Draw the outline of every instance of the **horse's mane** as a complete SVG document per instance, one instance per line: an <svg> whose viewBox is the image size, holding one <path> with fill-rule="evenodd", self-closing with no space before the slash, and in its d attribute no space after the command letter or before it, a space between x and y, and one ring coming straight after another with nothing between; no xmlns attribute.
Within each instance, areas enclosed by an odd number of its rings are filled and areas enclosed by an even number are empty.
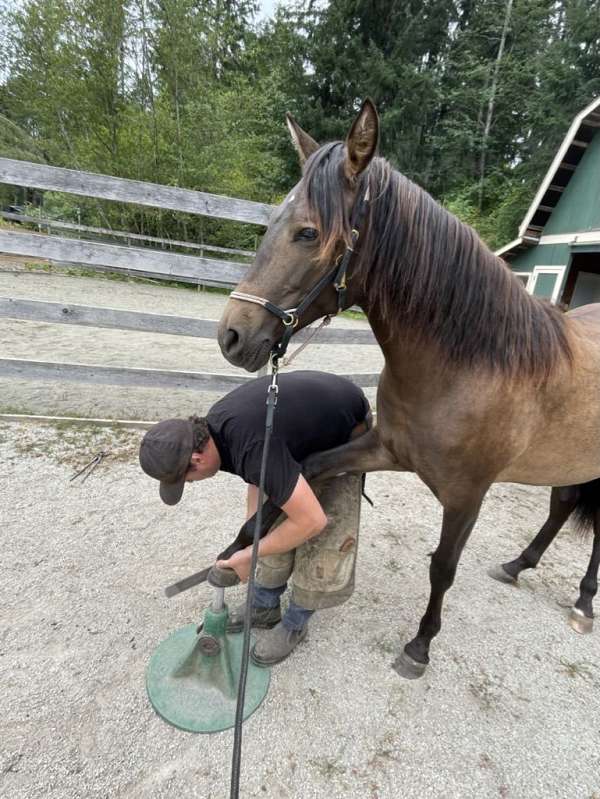
<svg viewBox="0 0 600 799"><path fill-rule="evenodd" d="M412 334L438 343L448 362L460 365L484 365L511 375L525 375L544 380L560 360L572 358L563 314L547 302L531 296L502 260L496 257L479 238L476 232L443 208L427 193L397 171L383 158L374 158L367 171L359 180L358 192L364 191L368 180L370 195L370 206L368 226L352 276L358 279L368 308L376 307L392 333L410 330ZM317 223L321 238L320 258L329 262L341 238L349 242L350 224L343 200L344 177L343 170L344 147L340 141L321 147L306 163L304 178L309 208Z"/></svg>

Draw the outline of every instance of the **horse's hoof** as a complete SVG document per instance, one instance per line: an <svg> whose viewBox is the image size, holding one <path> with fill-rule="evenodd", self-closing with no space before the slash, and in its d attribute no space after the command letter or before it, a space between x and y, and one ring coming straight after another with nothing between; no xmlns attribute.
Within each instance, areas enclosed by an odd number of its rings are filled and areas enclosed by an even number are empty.
<svg viewBox="0 0 600 799"><path fill-rule="evenodd" d="M415 660L403 650L392 664L392 668L401 676L407 679L418 679L423 675L428 665Z"/></svg>
<svg viewBox="0 0 600 799"><path fill-rule="evenodd" d="M574 607L571 611L569 621L570 626L577 632L581 634L588 634L593 632L593 619L587 616L579 609Z"/></svg>
<svg viewBox="0 0 600 799"><path fill-rule="evenodd" d="M518 580L507 572L502 565L493 566L487 570L488 575L494 579L503 583L514 585L518 585Z"/></svg>

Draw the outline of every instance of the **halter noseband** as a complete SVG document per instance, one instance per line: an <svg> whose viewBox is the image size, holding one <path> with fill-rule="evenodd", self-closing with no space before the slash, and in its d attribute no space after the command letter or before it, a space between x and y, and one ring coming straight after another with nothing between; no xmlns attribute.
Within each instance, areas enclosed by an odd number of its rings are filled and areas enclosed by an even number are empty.
<svg viewBox="0 0 600 799"><path fill-rule="evenodd" d="M287 347L301 316L304 312L328 285L333 284L338 296L338 307L336 314L344 310L344 302L347 289L346 276L360 233L360 228L365 218L369 202L369 185L363 195L355 204L352 212L351 223L351 243L347 245L344 253L337 259L335 264L308 292L296 308L284 309L264 298L242 292L234 291L230 293L230 298L249 302L260 305L280 319L285 327L284 333L280 341L274 345L271 355L275 359L279 359L285 354Z"/></svg>

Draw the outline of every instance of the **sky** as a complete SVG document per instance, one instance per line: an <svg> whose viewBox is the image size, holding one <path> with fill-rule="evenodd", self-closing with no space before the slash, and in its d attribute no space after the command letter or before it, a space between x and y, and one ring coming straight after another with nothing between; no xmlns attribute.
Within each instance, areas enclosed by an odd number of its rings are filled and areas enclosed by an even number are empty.
<svg viewBox="0 0 600 799"><path fill-rule="evenodd" d="M271 16L275 10L275 6L279 4L281 0L260 0L259 18L266 18Z"/></svg>

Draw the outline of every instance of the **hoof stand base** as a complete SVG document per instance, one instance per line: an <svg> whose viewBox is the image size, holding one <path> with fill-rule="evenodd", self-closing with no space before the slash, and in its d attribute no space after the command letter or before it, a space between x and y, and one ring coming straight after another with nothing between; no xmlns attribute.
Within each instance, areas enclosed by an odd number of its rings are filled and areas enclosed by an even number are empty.
<svg viewBox="0 0 600 799"><path fill-rule="evenodd" d="M178 728L190 732L207 733L220 731L234 727L243 640L243 634L226 634L228 612L226 604L220 611L206 610L201 634L197 635L197 624L190 624L175 631L158 646L147 667L146 684L149 699L156 712L166 721ZM257 666L249 661L243 719L248 718L259 706L267 694L271 671Z"/></svg>

